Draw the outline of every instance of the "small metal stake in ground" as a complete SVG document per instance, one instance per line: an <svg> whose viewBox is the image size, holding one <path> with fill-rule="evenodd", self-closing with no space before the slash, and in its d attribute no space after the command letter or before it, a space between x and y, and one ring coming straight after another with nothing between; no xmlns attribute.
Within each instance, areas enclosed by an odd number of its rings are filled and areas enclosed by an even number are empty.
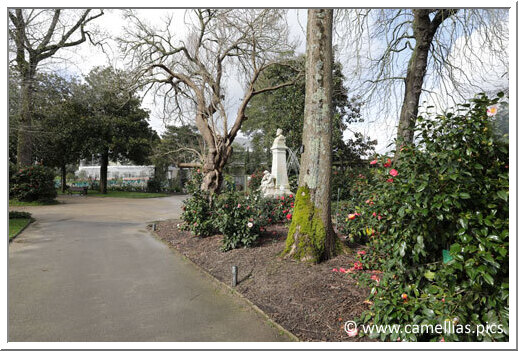
<svg viewBox="0 0 518 351"><path fill-rule="evenodd" d="M237 283L238 275L238 267L236 266L232 266L232 281L231 285L232 287L236 287Z"/></svg>
<svg viewBox="0 0 518 351"><path fill-rule="evenodd" d="M155 231L156 231L157 226L156 223L153 223L152 226L152 230Z"/></svg>

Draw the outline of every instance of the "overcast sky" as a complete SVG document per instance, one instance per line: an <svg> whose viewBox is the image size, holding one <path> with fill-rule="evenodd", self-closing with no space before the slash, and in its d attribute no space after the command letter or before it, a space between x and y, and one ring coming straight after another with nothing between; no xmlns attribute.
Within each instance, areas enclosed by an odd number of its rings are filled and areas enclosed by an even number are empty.
<svg viewBox="0 0 518 351"><path fill-rule="evenodd" d="M47 65L46 69L58 70L62 75L85 75L95 66L113 65L120 68L124 68L121 56L114 39L119 36L124 35L124 26L128 25L123 16L123 10L105 10L105 15L96 20L95 25L112 39L108 39L103 47L104 51L99 47L86 44L71 49L67 52L61 52L60 56L67 59L55 64ZM379 141L377 151L381 152L386 150L386 145L396 136L398 111L394 110L380 117L376 103L363 107L362 114L367 122L350 126L351 131L359 131ZM143 9L138 11L139 18L150 23L158 25L166 12L173 12L175 21L173 23L177 36L182 36L184 32L184 10ZM305 49L306 10L289 10L287 20L289 24L292 39L298 39L299 44L297 51L301 54ZM352 68L348 48L341 44L339 36L334 43L339 49L336 59L340 60L344 65L345 75L349 83L354 86L356 77L350 72ZM151 126L160 133L164 130L163 114L160 106L154 106L151 93L144 100L144 106L151 111ZM230 82L227 92L231 100L238 101L242 94L242 90L236 79ZM496 66L494 77L495 82L487 87L489 91L494 87L501 85L508 78L501 79L501 73L509 68ZM480 71L468 72L474 80L480 79ZM492 48L480 48L479 52L482 57L486 54L483 52ZM351 136L346 132L345 137ZM452 52L456 51L454 46ZM375 41L372 45L376 45Z"/></svg>

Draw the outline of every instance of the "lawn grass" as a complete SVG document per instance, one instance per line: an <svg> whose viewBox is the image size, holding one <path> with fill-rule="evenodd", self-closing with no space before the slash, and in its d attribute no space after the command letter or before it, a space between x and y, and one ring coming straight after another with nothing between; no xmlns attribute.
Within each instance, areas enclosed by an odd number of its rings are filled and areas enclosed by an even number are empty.
<svg viewBox="0 0 518 351"><path fill-rule="evenodd" d="M9 206L20 206L18 207L25 206L41 206L54 205L59 204L59 201L55 200L43 201L38 201L26 202L20 201L16 199L9 199Z"/></svg>
<svg viewBox="0 0 518 351"><path fill-rule="evenodd" d="M110 191L106 194L102 194L98 191L92 190L88 190L87 196L109 197L122 198L153 198L170 196L170 194L164 193L156 193L136 192L118 191L114 190Z"/></svg>
<svg viewBox="0 0 518 351"><path fill-rule="evenodd" d="M11 239L15 237L31 220L30 218L11 218L13 219L9 219L9 239Z"/></svg>

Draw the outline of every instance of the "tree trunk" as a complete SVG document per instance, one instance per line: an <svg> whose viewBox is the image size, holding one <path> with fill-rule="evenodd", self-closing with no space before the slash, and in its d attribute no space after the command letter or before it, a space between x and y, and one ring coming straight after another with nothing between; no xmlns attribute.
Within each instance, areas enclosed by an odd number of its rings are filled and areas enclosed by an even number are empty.
<svg viewBox="0 0 518 351"><path fill-rule="evenodd" d="M66 191L67 186L66 181L66 164L63 164L61 167L61 189L62 193L65 193Z"/></svg>
<svg viewBox="0 0 518 351"><path fill-rule="evenodd" d="M108 152L104 152L101 156L100 175L100 187L99 189L100 193L105 194L107 193L107 183L108 163L109 159L108 158Z"/></svg>
<svg viewBox="0 0 518 351"><path fill-rule="evenodd" d="M332 115L333 111L332 100L332 27L333 11L329 9L310 9L308 12L306 62L306 81L305 104L303 138L304 151L301 158L301 165L299 179L299 189L297 193L292 222L290 226L284 254L289 257L304 261L319 262L330 258L336 254L340 248L339 242L333 229L331 220L330 193L332 158Z"/></svg>
<svg viewBox="0 0 518 351"><path fill-rule="evenodd" d="M211 195L220 192L223 181L223 168L230 157L232 153L232 147L226 143L220 143L214 148L209 148L202 170L204 177L200 190L209 192Z"/></svg>
<svg viewBox="0 0 518 351"><path fill-rule="evenodd" d="M438 10L433 20L430 20L430 14L431 10L413 10L414 17L413 24L413 30L416 43L415 48L409 61L405 81L404 98L399 121L397 137L396 160L403 144L413 144L414 133L419 104L420 97L427 68L427 61L432 41L437 30L441 23L447 18L457 11L455 10Z"/></svg>
<svg viewBox="0 0 518 351"><path fill-rule="evenodd" d="M34 74L32 68L27 68L26 72L22 74L22 78L20 94L20 110L18 124L17 156L17 162L19 167L24 167L32 165L32 140L31 133L33 109L33 84Z"/></svg>

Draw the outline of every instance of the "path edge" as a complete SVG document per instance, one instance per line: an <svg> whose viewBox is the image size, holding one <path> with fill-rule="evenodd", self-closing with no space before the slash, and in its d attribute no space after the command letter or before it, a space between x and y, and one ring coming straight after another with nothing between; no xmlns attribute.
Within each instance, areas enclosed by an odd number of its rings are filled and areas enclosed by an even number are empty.
<svg viewBox="0 0 518 351"><path fill-rule="evenodd" d="M168 242L164 240L155 233L150 226L154 223L158 224L162 221L156 221L158 222L153 222L146 225L146 228L151 235L161 242L165 243L170 249L181 256L187 263L191 265L197 270L207 277L214 283L219 287L224 289L231 294L237 296L262 317L269 323L277 329L282 333L287 335L292 342L300 342L300 339L281 325L275 321L260 308L238 291L230 286L221 281L212 275L202 267L195 263L188 257L181 252L175 247Z"/></svg>
<svg viewBox="0 0 518 351"><path fill-rule="evenodd" d="M31 217L28 223L14 236L10 238L9 239L9 243L10 243L22 233L28 226L34 222L35 222L35 219Z"/></svg>

